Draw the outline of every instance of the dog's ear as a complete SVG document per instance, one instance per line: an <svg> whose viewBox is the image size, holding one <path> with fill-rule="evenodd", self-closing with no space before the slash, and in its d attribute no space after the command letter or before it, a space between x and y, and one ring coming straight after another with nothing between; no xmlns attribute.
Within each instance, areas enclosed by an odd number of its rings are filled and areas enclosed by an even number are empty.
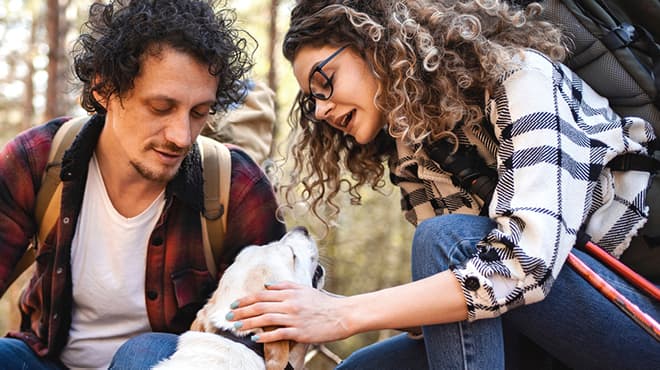
<svg viewBox="0 0 660 370"><path fill-rule="evenodd" d="M280 341L268 343L264 343L264 357L266 366L266 370L281 370L285 369L289 361L290 341ZM274 327L266 327L263 331L269 331L274 329Z"/></svg>
<svg viewBox="0 0 660 370"><path fill-rule="evenodd" d="M289 362L289 357L290 341L277 341L279 342L264 343L264 353L266 368L266 370L284 370Z"/></svg>
<svg viewBox="0 0 660 370"><path fill-rule="evenodd" d="M294 369L303 369L305 362L305 357L309 349L310 345L305 343L299 343L291 341L290 344L290 348L289 359L288 361Z"/></svg>

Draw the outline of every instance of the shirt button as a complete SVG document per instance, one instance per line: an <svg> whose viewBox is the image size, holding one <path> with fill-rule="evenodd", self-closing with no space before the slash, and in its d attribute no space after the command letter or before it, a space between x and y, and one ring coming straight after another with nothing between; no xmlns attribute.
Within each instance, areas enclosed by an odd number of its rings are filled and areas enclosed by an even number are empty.
<svg viewBox="0 0 660 370"><path fill-rule="evenodd" d="M57 320L58 319L58 315L56 312L53 316L53 320Z"/></svg>
<svg viewBox="0 0 660 370"><path fill-rule="evenodd" d="M70 220L68 217L64 217L63 219L63 223L66 224L67 224L71 221Z"/></svg>
<svg viewBox="0 0 660 370"><path fill-rule="evenodd" d="M475 291L479 289L480 287L480 283L478 278L477 277L471 276L472 277L467 277L464 282L465 288L471 291Z"/></svg>
<svg viewBox="0 0 660 370"><path fill-rule="evenodd" d="M479 254L479 256L483 261L488 262L492 262L499 261L499 256L495 250L495 249L490 248L490 249L483 251Z"/></svg>
<svg viewBox="0 0 660 370"><path fill-rule="evenodd" d="M158 296L158 293L155 291L148 291L147 294L147 298L151 300L155 300Z"/></svg>
<svg viewBox="0 0 660 370"><path fill-rule="evenodd" d="M57 268L56 273L57 274L62 274L63 270L63 268L59 267L61 268Z"/></svg>
<svg viewBox="0 0 660 370"><path fill-rule="evenodd" d="M152 239L152 244L155 246L159 246L163 244L163 240L164 241L162 236L154 236Z"/></svg>

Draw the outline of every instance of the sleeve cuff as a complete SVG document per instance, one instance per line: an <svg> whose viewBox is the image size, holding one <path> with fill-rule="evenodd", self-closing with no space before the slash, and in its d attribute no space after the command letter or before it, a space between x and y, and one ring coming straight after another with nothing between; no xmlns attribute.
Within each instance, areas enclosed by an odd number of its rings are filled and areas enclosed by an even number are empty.
<svg viewBox="0 0 660 370"><path fill-rule="evenodd" d="M452 267L451 270L458 280L462 288L463 294L466 302L468 314L468 321L470 322L481 319L497 317L502 314L497 303L490 281L471 268L469 267Z"/></svg>

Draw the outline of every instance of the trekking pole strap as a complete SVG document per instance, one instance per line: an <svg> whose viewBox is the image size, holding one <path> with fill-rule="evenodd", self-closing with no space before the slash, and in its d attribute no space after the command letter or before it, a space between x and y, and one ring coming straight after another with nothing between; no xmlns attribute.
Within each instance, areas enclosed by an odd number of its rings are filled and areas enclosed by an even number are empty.
<svg viewBox="0 0 660 370"><path fill-rule="evenodd" d="M649 155L632 153L626 153L613 158L606 166L614 171L627 171L631 170L638 171L644 171L654 173L660 170L660 161L657 159Z"/></svg>

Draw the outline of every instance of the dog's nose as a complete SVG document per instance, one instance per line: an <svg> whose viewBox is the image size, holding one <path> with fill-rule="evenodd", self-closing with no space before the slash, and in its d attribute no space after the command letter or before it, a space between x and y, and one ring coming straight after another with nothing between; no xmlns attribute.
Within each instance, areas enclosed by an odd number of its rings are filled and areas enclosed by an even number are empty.
<svg viewBox="0 0 660 370"><path fill-rule="evenodd" d="M291 231L296 232L300 232L304 234L305 236L309 236L309 233L306 227L302 226L297 226Z"/></svg>

